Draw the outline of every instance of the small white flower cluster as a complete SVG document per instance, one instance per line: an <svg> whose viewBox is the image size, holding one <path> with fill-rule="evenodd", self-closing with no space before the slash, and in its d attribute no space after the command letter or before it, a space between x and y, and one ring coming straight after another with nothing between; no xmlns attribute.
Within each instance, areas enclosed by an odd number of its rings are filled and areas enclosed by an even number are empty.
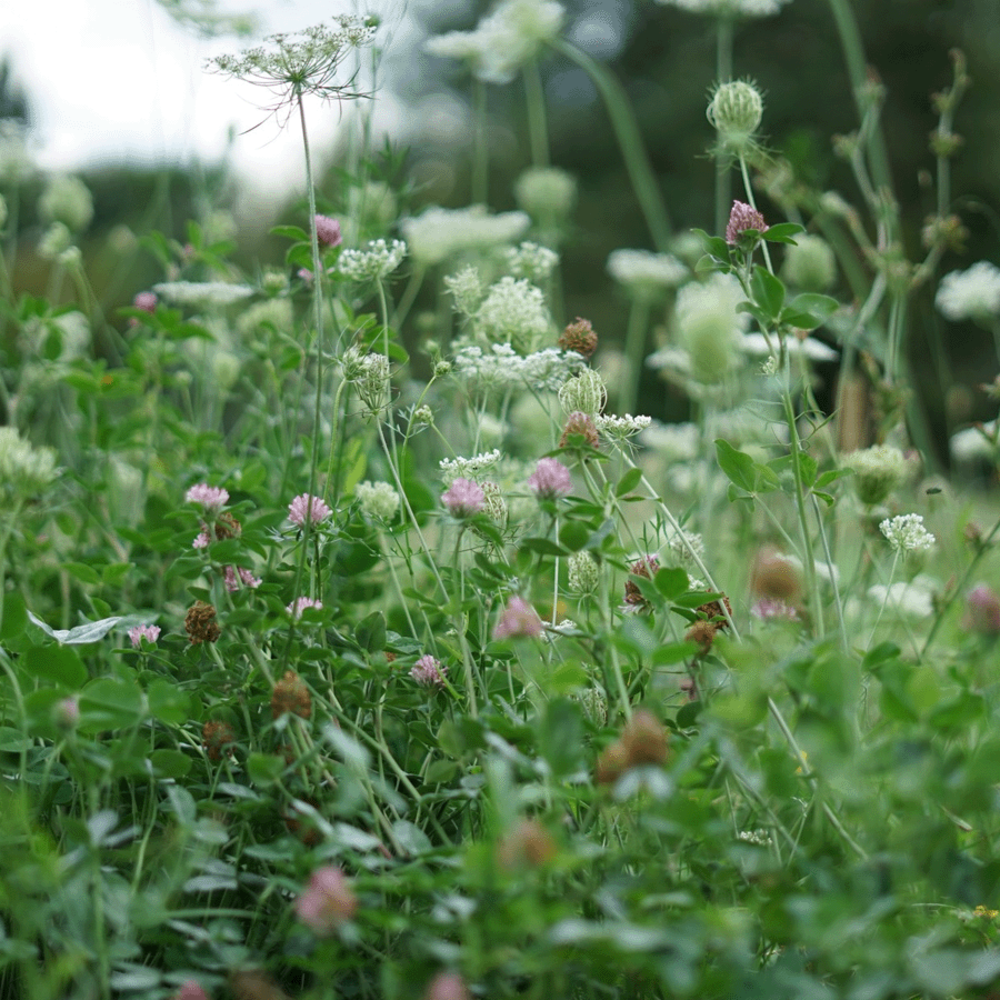
<svg viewBox="0 0 1000 1000"><path fill-rule="evenodd" d="M889 585L873 585L868 590L868 596L874 606L887 605L903 615L916 618L929 618L934 612L933 598L937 588L937 583L921 573L909 582L902 581Z"/></svg>
<svg viewBox="0 0 1000 1000"><path fill-rule="evenodd" d="M406 254L407 250L405 242L393 239L390 245L383 238L369 242L366 250L347 249L342 252L338 261L338 270L347 277L357 282L378 281L382 280L398 268Z"/></svg>
<svg viewBox="0 0 1000 1000"><path fill-rule="evenodd" d="M203 282L175 281L156 284L153 289L158 295L172 304L189 306L194 308L214 306L224 307L254 295L254 289L249 286L216 281Z"/></svg>
<svg viewBox="0 0 1000 1000"><path fill-rule="evenodd" d="M493 247L513 242L523 235L530 225L531 219L526 213L518 211L489 215L485 206L476 205L462 209L447 209L431 205L419 216L404 220L400 227L409 247L410 256L422 266L434 265L459 252Z"/></svg>
<svg viewBox="0 0 1000 1000"><path fill-rule="evenodd" d="M439 463L444 484L449 487L458 477L478 482L485 477L485 474L493 471L501 460L501 453L499 449L494 449L489 452L479 454L468 458L442 459Z"/></svg>
<svg viewBox="0 0 1000 1000"><path fill-rule="evenodd" d="M542 291L525 279L517 279L507 276L489 287L485 298L472 318L474 328L478 336L491 343L509 343L522 354L528 354L550 330L552 323Z"/></svg>
<svg viewBox="0 0 1000 1000"><path fill-rule="evenodd" d="M622 441L649 428L652 422L652 418L648 416L635 416L628 414L622 416L600 414L594 417L596 427L600 433L614 440Z"/></svg>
<svg viewBox="0 0 1000 1000"><path fill-rule="evenodd" d="M952 458L957 462L970 463L982 460L996 462L998 458L998 435L1000 431L996 420L981 425L963 429L952 435L949 445Z"/></svg>
<svg viewBox="0 0 1000 1000"><path fill-rule="evenodd" d="M387 482L381 482L373 483L368 481L356 484L354 494L359 503L362 513L366 516L386 521L390 521L395 515L400 505L400 497L396 490Z"/></svg>
<svg viewBox="0 0 1000 1000"><path fill-rule="evenodd" d="M934 535L926 530L923 524L923 516L915 514L906 514L883 520L879 525L879 529L887 539L894 550L905 552L916 552L928 550L934 545L936 540Z"/></svg>
<svg viewBox="0 0 1000 1000"><path fill-rule="evenodd" d="M738 840L760 846L769 846L774 842L765 829L739 831L737 835Z"/></svg>
<svg viewBox="0 0 1000 1000"><path fill-rule="evenodd" d="M481 276L477 268L470 265L455 274L446 276L443 281L454 302L454 307L457 312L466 317L472 316L478 308L485 294Z"/></svg>
<svg viewBox="0 0 1000 1000"><path fill-rule="evenodd" d="M659 4L671 6L694 13L724 18L772 16L778 14L784 4L791 0L656 0Z"/></svg>
<svg viewBox="0 0 1000 1000"><path fill-rule="evenodd" d="M679 423L669 424L653 421L647 429L642 432L640 439L643 445L658 452L662 457L672 462L690 461L698 457L699 435L697 426L693 423Z"/></svg>
<svg viewBox="0 0 1000 1000"><path fill-rule="evenodd" d="M551 250L533 242L525 241L515 248L507 248L505 255L505 264L513 277L538 282L548 279L559 262L559 255Z"/></svg>
<svg viewBox="0 0 1000 1000"><path fill-rule="evenodd" d="M722 380L736 362L742 337L747 332L750 322L750 314L737 312L737 306L746 299L738 281L734 276L715 273L703 282L690 282L679 290L675 305L675 322L680 344L689 356L692 376L701 383L714 384Z"/></svg>
<svg viewBox="0 0 1000 1000"><path fill-rule="evenodd" d="M808 360L820 362L835 362L839 356L837 351L816 338L809 336L802 339L793 336L785 337L786 347L790 354L803 356ZM747 354L766 358L772 355L776 342L773 337L770 345L762 333L745 333L736 345Z"/></svg>
<svg viewBox="0 0 1000 1000"><path fill-rule="evenodd" d="M466 61L477 78L489 83L508 83L513 79L520 67L532 59L543 45L557 37L564 21L565 11L562 5L554 0L503 0L490 15L482 19L473 31L453 31L429 40L424 47L431 55Z"/></svg>
<svg viewBox="0 0 1000 1000"><path fill-rule="evenodd" d="M672 255L655 253L650 251L630 249L621 249L613 251L609 256L606 267L611 277L637 296L653 294L660 290L673 287L685 280L688 275L688 269L682 262Z"/></svg>
<svg viewBox="0 0 1000 1000"><path fill-rule="evenodd" d="M517 353L509 343L492 345L486 350L477 346L465 347L456 354L454 361L454 373L459 380L485 390L504 390L510 388L528 388L538 391L556 391L572 376L584 367L585 361L578 353L549 347L524 357Z"/></svg>
<svg viewBox="0 0 1000 1000"><path fill-rule="evenodd" d="M936 308L948 319L957 322L972 318L981 320L1000 315L1000 268L986 261L979 261L965 271L954 271L944 276L939 285L935 299Z"/></svg>
<svg viewBox="0 0 1000 1000"><path fill-rule="evenodd" d="M359 397L370 413L377 413L387 405L389 396L389 384L391 373L389 358L379 353L364 353L360 348L352 346L344 354L340 363L345 381L355 384Z"/></svg>
<svg viewBox="0 0 1000 1000"><path fill-rule="evenodd" d="M676 530L671 529L667 535L666 544L674 563L694 563L695 557L702 560L705 555L704 541L701 534L689 532L682 528Z"/></svg>

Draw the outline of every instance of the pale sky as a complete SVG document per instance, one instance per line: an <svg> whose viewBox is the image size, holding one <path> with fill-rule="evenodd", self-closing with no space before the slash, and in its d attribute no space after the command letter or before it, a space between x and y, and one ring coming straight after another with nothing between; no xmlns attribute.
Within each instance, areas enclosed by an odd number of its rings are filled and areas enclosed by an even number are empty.
<svg viewBox="0 0 1000 1000"><path fill-rule="evenodd" d="M0 53L10 56L14 79L23 86L34 115L31 149L35 163L44 170L69 171L99 164L216 161L224 154L231 129L238 133L258 123L265 115L252 103L263 95L254 86L208 73L202 68L210 55L237 51L253 42L234 38L200 40L177 26L155 0L0 0ZM236 139L232 162L243 179L256 187L302 185L303 177L300 133L269 123ZM263 34L278 30L291 32L355 8L350 0L256 0L225 0L223 7L234 12L257 11L263 23ZM337 133L338 107L317 105L309 110L308 121L317 149L329 148ZM381 14L396 38L407 33L400 0L377 0L364 8ZM391 96L378 102L380 131L392 130L399 117Z"/></svg>

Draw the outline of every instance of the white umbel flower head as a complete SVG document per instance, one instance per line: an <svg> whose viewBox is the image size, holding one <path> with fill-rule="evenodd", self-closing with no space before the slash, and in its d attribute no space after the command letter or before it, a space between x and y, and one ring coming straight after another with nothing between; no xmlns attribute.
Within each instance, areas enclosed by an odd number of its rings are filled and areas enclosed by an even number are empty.
<svg viewBox="0 0 1000 1000"><path fill-rule="evenodd" d="M833 249L822 237L811 234L800 234L795 237L795 244L786 245L782 275L788 283L802 290L814 292L825 292L834 284L837 274L836 261Z"/></svg>
<svg viewBox="0 0 1000 1000"><path fill-rule="evenodd" d="M776 15L789 0L656 0L660 5L673 6L689 12L722 18L750 18Z"/></svg>
<svg viewBox="0 0 1000 1000"><path fill-rule="evenodd" d="M212 282L198 282L177 281L160 283L153 286L153 290L164 299L174 305L185 305L193 307L227 306L253 295L255 290L249 286L216 281Z"/></svg>
<svg viewBox="0 0 1000 1000"><path fill-rule="evenodd" d="M554 167L529 167L519 176L514 186L515 199L520 208L536 219L550 221L562 221L568 218L576 203L577 197L577 183L573 175L564 170Z"/></svg>
<svg viewBox="0 0 1000 1000"><path fill-rule="evenodd" d="M68 175L58 175L51 180L39 199L38 210L40 217L48 222L63 222L73 233L78 233L86 229L92 220L94 212L93 199L90 190L79 177Z"/></svg>
<svg viewBox="0 0 1000 1000"><path fill-rule="evenodd" d="M933 599L937 586L933 580L921 573L910 582L901 581L889 585L872 585L868 591L871 605L878 607L884 604L904 616L917 619L928 618L934 613Z"/></svg>
<svg viewBox="0 0 1000 1000"><path fill-rule="evenodd" d="M533 242L525 241L515 248L509 248L505 253L505 263L512 276L516 278L523 278L536 283L544 281L549 278L559 261L559 255L552 250Z"/></svg>
<svg viewBox="0 0 1000 1000"><path fill-rule="evenodd" d="M852 452L844 457L844 464L854 470L854 486L859 498L865 505L869 506L883 502L903 479L908 471L906 457L900 449L890 445L883 444Z"/></svg>
<svg viewBox="0 0 1000 1000"><path fill-rule="evenodd" d="M477 205L462 209L446 209L436 206L429 206L421 215L404 220L400 227L406 239L411 257L421 266L432 266L459 252L489 248L514 242L526 232L532 222L528 215L518 211L489 215L484 206Z"/></svg>
<svg viewBox="0 0 1000 1000"><path fill-rule="evenodd" d="M938 288L935 299L936 306L945 318L957 322L968 319L987 320L1000 314L1000 268L986 261L980 261L965 271L955 271L945 275Z"/></svg>
<svg viewBox="0 0 1000 1000"><path fill-rule="evenodd" d="M398 268L406 254L407 248L405 242L393 239L390 245L383 239L368 242L367 249L361 250L348 249L342 252L337 265L339 271L347 277L357 282L381 281Z"/></svg>
<svg viewBox="0 0 1000 1000"><path fill-rule="evenodd" d="M609 274L616 281L626 287L629 293L637 297L652 297L666 289L674 287L686 279L688 275L688 268L673 255L634 249L618 249L609 255L606 267Z"/></svg>
<svg viewBox="0 0 1000 1000"><path fill-rule="evenodd" d="M504 84L513 80L520 68L534 58L545 44L558 36L565 18L563 5L553 0L503 0L471 31L454 31L428 40L424 47L430 54L465 61L478 79L488 83Z"/></svg>
<svg viewBox="0 0 1000 1000"><path fill-rule="evenodd" d="M521 353L529 353L550 330L552 323L542 292L525 279L505 277L489 288L485 298L472 318L477 335L491 343L509 343Z"/></svg>
<svg viewBox="0 0 1000 1000"><path fill-rule="evenodd" d="M917 552L929 550L936 542L936 537L923 526L923 517L916 514L906 514L883 520L879 525L879 529L889 542L893 549L899 552Z"/></svg>

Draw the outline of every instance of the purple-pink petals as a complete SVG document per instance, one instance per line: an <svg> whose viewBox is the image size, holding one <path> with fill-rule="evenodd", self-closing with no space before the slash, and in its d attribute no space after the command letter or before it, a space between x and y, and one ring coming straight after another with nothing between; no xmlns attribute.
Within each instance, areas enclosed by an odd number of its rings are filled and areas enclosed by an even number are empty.
<svg viewBox="0 0 1000 1000"><path fill-rule="evenodd" d="M228 491L223 488L212 487L204 483L190 487L185 498L187 502L200 504L206 512L213 513L218 512L229 500Z"/></svg>
<svg viewBox="0 0 1000 1000"><path fill-rule="evenodd" d="M181 987L176 996L176 1000L210 1000L203 987L196 980L187 980Z"/></svg>
<svg viewBox="0 0 1000 1000"><path fill-rule="evenodd" d="M140 648L142 639L155 644L161 632L160 627L153 625L140 625L129 629L127 634L132 644L133 648Z"/></svg>
<svg viewBox="0 0 1000 1000"><path fill-rule="evenodd" d="M250 570L240 567L235 569L231 566L225 567L224 582L227 591L231 593L238 591L242 584L254 590L261 585L262 579L254 577Z"/></svg>
<svg viewBox="0 0 1000 1000"><path fill-rule="evenodd" d="M546 457L539 460L535 470L528 479L528 486L539 500L554 500L568 495L572 490L572 478L570 470L562 463L554 458Z"/></svg>
<svg viewBox="0 0 1000 1000"><path fill-rule="evenodd" d="M731 245L736 245L744 232L752 229L762 233L767 227L764 217L757 209L746 203L734 200L725 235L726 242Z"/></svg>
<svg viewBox="0 0 1000 1000"><path fill-rule="evenodd" d="M1000 634L1000 599L992 588L985 583L975 586L967 595L967 611L964 623L965 629L986 635L993 635Z"/></svg>
<svg viewBox="0 0 1000 1000"><path fill-rule="evenodd" d="M542 634L542 622L536 611L529 603L519 596L513 595L509 599L507 604L493 632L493 638L498 640L515 637L536 637Z"/></svg>
<svg viewBox="0 0 1000 1000"><path fill-rule="evenodd" d="M348 881L339 867L325 866L313 872L308 886L295 904L297 916L318 935L325 936L330 935L353 916L357 906L357 900L352 891Z"/></svg>
<svg viewBox="0 0 1000 1000"><path fill-rule="evenodd" d="M460 519L469 518L482 511L485 506L486 499L484 490L477 482L458 476L440 498L450 514L454 517Z"/></svg>
<svg viewBox="0 0 1000 1000"><path fill-rule="evenodd" d="M753 604L750 610L752 616L762 621L782 620L796 622L800 620L797 610L780 599L764 597L760 599Z"/></svg>
<svg viewBox="0 0 1000 1000"><path fill-rule="evenodd" d="M319 244L324 247L331 248L338 246L342 241L342 235L339 221L325 215L317 214L315 218L315 225Z"/></svg>
<svg viewBox="0 0 1000 1000"><path fill-rule="evenodd" d="M427 653L418 659L409 672L411 677L421 686L443 688L445 684L445 675L447 671L447 667L441 665L440 661Z"/></svg>
<svg viewBox="0 0 1000 1000"><path fill-rule="evenodd" d="M298 526L304 526L307 521L315 525L330 516L332 512L330 507L320 498L305 493L295 497L289 506L289 521Z"/></svg>
<svg viewBox="0 0 1000 1000"><path fill-rule="evenodd" d="M309 608L322 609L323 606L321 601L302 596L297 598L286 607L286 611L295 620L300 619L305 609Z"/></svg>
<svg viewBox="0 0 1000 1000"><path fill-rule="evenodd" d="M158 301L156 293L149 291L144 291L136 294L133 300L133 307L151 314L155 312Z"/></svg>

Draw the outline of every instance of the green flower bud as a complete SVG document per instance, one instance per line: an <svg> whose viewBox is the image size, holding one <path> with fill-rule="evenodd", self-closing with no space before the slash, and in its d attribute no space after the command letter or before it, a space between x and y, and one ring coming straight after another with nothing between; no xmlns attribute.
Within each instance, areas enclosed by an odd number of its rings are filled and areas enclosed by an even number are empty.
<svg viewBox="0 0 1000 1000"><path fill-rule="evenodd" d="M601 412L607 400L607 390L603 379L599 373L592 369L586 369L579 374L567 380L559 390L559 400L565 412L570 413L580 412L593 417Z"/></svg>
<svg viewBox="0 0 1000 1000"><path fill-rule="evenodd" d="M763 112L763 99L755 85L748 81L735 81L721 84L716 88L706 113L708 119L718 132L722 143L726 146L738 149L745 147L761 124Z"/></svg>
<svg viewBox="0 0 1000 1000"><path fill-rule="evenodd" d="M787 245L782 274L788 284L803 290L813 292L824 292L832 286L836 279L836 262L833 250L820 236L806 234L796 236L796 245Z"/></svg>

